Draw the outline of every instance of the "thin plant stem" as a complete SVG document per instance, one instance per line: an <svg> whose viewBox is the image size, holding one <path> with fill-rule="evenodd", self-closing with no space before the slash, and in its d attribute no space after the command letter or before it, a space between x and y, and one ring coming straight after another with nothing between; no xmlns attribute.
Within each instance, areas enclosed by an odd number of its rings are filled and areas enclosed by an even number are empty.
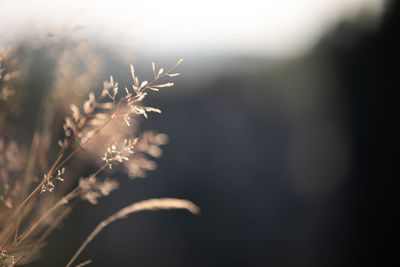
<svg viewBox="0 0 400 267"><path fill-rule="evenodd" d="M189 211L194 214L198 214L200 210L196 205L191 202L187 200L176 199L172 198L162 198L158 199L151 199L135 203L128 206L120 210L111 216L101 222L91 233L83 243L71 259L67 264L66 267L70 267L72 264L91 241L107 226L111 223L119 219L126 218L127 215L140 211L147 210L157 210L180 209L185 209Z"/></svg>
<svg viewBox="0 0 400 267"><path fill-rule="evenodd" d="M22 260L29 257L32 254L38 249L40 248L40 246L47 237L64 218L72 209L72 207L67 207L62 213L62 214L55 219L49 227L40 237L35 243L37 244L34 246L27 252L16 261L16 264L20 262Z"/></svg>
<svg viewBox="0 0 400 267"><path fill-rule="evenodd" d="M72 198L76 197L76 194L80 188L79 186L78 186L68 194L57 202L57 203L44 214L30 226L28 230L24 232L24 233L20 238L18 241L19 242L23 241L45 218L57 209L62 206L68 203ZM90 178L95 177L107 166L107 164L103 164L96 172L91 175L90 174Z"/></svg>
<svg viewBox="0 0 400 267"><path fill-rule="evenodd" d="M40 190L42 185L45 183L46 179L43 179L42 181L28 197L15 209L6 222L6 224L10 221L29 200ZM50 176L53 172L53 171L56 167L56 165L61 159L63 155L60 155L55 162L50 170L46 176L46 177L50 177Z"/></svg>
<svg viewBox="0 0 400 267"><path fill-rule="evenodd" d="M90 258L89 260L87 260L75 266L76 267L82 267L87 265L93 262L92 261Z"/></svg>

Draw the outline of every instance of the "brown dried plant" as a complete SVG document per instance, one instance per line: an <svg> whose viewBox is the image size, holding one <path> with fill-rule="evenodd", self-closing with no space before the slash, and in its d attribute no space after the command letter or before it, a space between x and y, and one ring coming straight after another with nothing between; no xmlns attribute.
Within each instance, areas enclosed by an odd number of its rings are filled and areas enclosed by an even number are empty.
<svg viewBox="0 0 400 267"><path fill-rule="evenodd" d="M12 49L4 50L0 50L0 138L3 134L2 130L6 124L7 116L12 114L16 114L18 111L20 97L15 89L15 84L20 76L21 75L21 71L17 69L18 63L18 59L15 55L16 51Z"/></svg>
<svg viewBox="0 0 400 267"><path fill-rule="evenodd" d="M64 137L57 142L59 148L56 156L51 156L52 149L46 148L51 136L49 127L55 119L48 116L43 124L44 129L38 129L34 132L29 153L12 138L2 136L2 129L6 129L7 119L3 114L7 114L7 109L1 110L0 117L0 266L12 266L29 262L37 258L37 253L45 244L46 238L79 201L86 201L96 205L99 198L106 196L118 188L118 181L103 177L105 170L117 167L125 169L130 178L145 177L147 171L155 169L156 165L150 158L162 156L160 146L166 144L168 139L166 135L148 131L138 133L138 124L141 116L147 118L150 112L162 113L159 109L143 105L142 102L149 92L173 86L171 82L160 83L161 79L178 76L174 71L183 61L179 60L175 65L167 70L159 69L152 63L153 78L150 82L146 81L140 82L131 64L130 69L133 82L132 88L120 90L119 85L112 77L103 83L103 89L98 96L91 92L80 108L74 104L70 106L72 114L66 117L63 126ZM186 209L195 214L199 210L191 201L174 199L153 199L133 204L121 210L101 223L85 241L67 265L70 266L85 247L108 224L131 213L143 210L176 209ZM19 77L18 70L6 70L14 64L4 64L10 61L10 52L0 54L0 100L4 108L16 92L10 85L10 81ZM72 159L80 154L92 159L92 163L98 166L96 171L88 176L79 178L77 183L73 182L79 177L74 167L70 166ZM65 87L62 80L57 80L55 87ZM51 165L46 162L48 158L53 158ZM46 169L40 180L40 171ZM67 190L75 184L77 186L71 191ZM63 67L58 67L57 71L62 73ZM51 112L49 104L45 113ZM89 260L78 266L89 264Z"/></svg>

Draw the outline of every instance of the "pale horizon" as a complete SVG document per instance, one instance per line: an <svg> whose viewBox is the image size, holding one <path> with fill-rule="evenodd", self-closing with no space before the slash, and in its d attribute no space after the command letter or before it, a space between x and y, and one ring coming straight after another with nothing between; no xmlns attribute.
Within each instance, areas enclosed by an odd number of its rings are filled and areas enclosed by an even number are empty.
<svg viewBox="0 0 400 267"><path fill-rule="evenodd" d="M0 2L0 23L3 27L1 42L6 42L24 35L45 31L71 30L78 27L86 31L83 35L95 38L131 48L144 54L202 54L206 53L226 55L263 56L285 57L298 55L308 50L330 29L340 22L346 20L356 20L360 18L377 20L383 12L385 1L377 0L332 0L264 1L250 0L245 2L233 1L215 1L207 0L200 2L174 0L168 1L77 1L58 1L52 0L30 1L7 1Z"/></svg>

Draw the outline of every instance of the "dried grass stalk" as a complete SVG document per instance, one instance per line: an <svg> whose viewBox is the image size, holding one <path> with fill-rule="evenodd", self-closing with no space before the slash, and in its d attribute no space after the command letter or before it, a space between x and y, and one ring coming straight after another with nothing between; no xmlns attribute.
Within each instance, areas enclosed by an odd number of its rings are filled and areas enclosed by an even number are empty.
<svg viewBox="0 0 400 267"><path fill-rule="evenodd" d="M87 265L93 262L91 261L93 260L88 259L90 260L87 260L75 266L78 267L82 267Z"/></svg>
<svg viewBox="0 0 400 267"><path fill-rule="evenodd" d="M105 81L100 95L91 92L88 99L78 106L65 101L65 95L69 95L69 91L64 89L75 86L72 78L76 77L77 84L89 86L87 77L98 75L98 70L89 73L72 71L76 57L69 65L70 53L66 49L55 73L56 77L53 91L46 92L43 101L43 109L39 109L38 122L34 129L30 151L17 143L10 128L8 120L15 111L21 98L17 85L24 81L30 72L20 68L18 50L4 52L0 51L0 266L9 267L27 263L37 258L39 250L45 245L47 236L58 226L75 205L82 201L88 201L93 204L97 204L99 198L107 195L118 188L118 181L104 177L103 170L123 167L130 178L141 178L156 167L154 160L162 155L161 146L168 142L168 136L150 131L139 132L138 125L141 117L147 118L150 112L161 113L159 109L142 105L149 91L158 91L163 88L173 86L173 82L161 82L161 78L176 77L179 73L172 73L183 61L179 60L172 68L156 70L155 62L152 65L154 79L150 81L140 81L136 75L134 67L130 65L133 82L132 89L119 90L119 86L112 76L109 81ZM115 220L123 218L132 213L143 210L178 209L186 209L195 214L199 212L198 207L186 200L165 198L148 200L130 205L100 223L82 245L67 266L70 266L82 251L102 229ZM60 148L52 150L53 138L58 135L53 126L61 122L60 114L69 106L73 114L66 117L63 125L64 135L58 142ZM99 167L93 174L80 178L77 187L70 191L73 184L80 176L79 170L89 161ZM83 59L83 63L97 62L97 56L91 60ZM69 162L76 155L85 160ZM87 49L82 49L77 55L85 54ZM85 266L91 262L87 261L77 266ZM82 64L89 67L93 64Z"/></svg>
<svg viewBox="0 0 400 267"><path fill-rule="evenodd" d="M151 199L135 203L128 206L120 210L100 223L92 232L80 247L71 259L66 266L67 267L71 266L72 264L80 254L86 247L95 237L102 230L107 226L116 220L126 218L130 214L140 211L149 210L160 210L181 209L185 209L189 211L194 214L198 214L200 211L199 207L193 203L187 200L178 199L172 198L161 198L159 199Z"/></svg>

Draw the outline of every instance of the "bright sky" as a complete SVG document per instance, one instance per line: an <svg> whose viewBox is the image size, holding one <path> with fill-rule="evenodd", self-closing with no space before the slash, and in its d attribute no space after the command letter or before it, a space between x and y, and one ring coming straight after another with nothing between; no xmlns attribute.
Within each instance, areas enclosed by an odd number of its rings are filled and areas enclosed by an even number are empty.
<svg viewBox="0 0 400 267"><path fill-rule="evenodd" d="M203 0L199 1L159 0L124 1L120 0L109 1L101 0L42 0L38 1L24 0L0 0L0 43L21 34L38 32L42 29L53 31L60 29L71 29L77 26L83 26L85 31L100 39L130 45L143 53L154 53L158 54L213 53L244 55L265 55L282 56L295 55L309 48L327 30L343 19L355 19L362 11L376 18L382 13L384 0L248 0L244 1L226 0Z"/></svg>

